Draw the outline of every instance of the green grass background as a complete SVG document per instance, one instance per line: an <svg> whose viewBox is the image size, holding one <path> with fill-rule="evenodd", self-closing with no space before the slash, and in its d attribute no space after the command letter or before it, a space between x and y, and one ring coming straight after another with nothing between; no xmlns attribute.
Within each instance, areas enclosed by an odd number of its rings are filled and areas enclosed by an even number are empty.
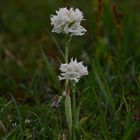
<svg viewBox="0 0 140 140"><path fill-rule="evenodd" d="M83 11L85 19L82 24L87 30L86 35L79 37L73 37L70 48L70 56L78 59L84 61L84 64L88 66L89 71L89 75L82 78L77 85L76 94L77 106L80 106L79 129L77 133L80 133L81 137L86 140L138 140L140 137L140 107L140 43L140 2L135 0L104 0L100 16L97 14L98 4L99 0L50 0L0 0L0 139L5 140L18 140L22 139L29 140L61 140L65 129L67 126L65 119L64 108L64 98L61 102L59 108L54 108L50 106L53 98L61 95L64 90L63 83L59 82L57 77L60 73L58 69L61 62L64 62L63 58L60 53L58 48L61 47L64 51L64 35L51 33L52 28L50 24L50 15L55 14L55 10L57 10L61 7L76 7ZM112 8L115 5L120 16L120 25L117 24ZM121 35L117 31L120 27ZM30 122L25 122L25 120L30 120Z"/></svg>

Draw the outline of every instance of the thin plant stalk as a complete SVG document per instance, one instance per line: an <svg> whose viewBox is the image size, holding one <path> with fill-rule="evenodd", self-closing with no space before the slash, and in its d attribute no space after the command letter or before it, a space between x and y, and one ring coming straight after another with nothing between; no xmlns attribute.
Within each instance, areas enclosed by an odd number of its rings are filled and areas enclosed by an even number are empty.
<svg viewBox="0 0 140 140"><path fill-rule="evenodd" d="M75 92L76 94L75 89L75 84L76 83L72 82L72 108L73 122L73 127L74 125L73 130L73 140L76 140L74 128L76 125L76 97Z"/></svg>
<svg viewBox="0 0 140 140"><path fill-rule="evenodd" d="M68 63L69 55L69 50L70 44L72 37L71 35L65 45L65 63Z"/></svg>
<svg viewBox="0 0 140 140"><path fill-rule="evenodd" d="M72 82L72 103L73 107L72 105L73 111L73 121L75 125L76 123L76 97L75 92L76 94L75 89L75 84L76 83Z"/></svg>
<svg viewBox="0 0 140 140"><path fill-rule="evenodd" d="M66 119L68 123L69 134L68 138L69 136L69 140L73 140L72 137L73 137L72 128L72 115L71 104L70 89L69 80L66 80L65 83L66 96L65 101L65 105ZM70 43L72 38L71 35L65 45L65 63L68 63L69 55L69 51Z"/></svg>

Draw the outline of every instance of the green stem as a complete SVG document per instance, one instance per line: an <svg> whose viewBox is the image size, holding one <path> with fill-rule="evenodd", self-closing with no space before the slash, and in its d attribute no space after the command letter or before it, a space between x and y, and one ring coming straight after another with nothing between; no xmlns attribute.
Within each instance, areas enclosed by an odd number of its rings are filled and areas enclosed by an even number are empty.
<svg viewBox="0 0 140 140"><path fill-rule="evenodd" d="M69 50L70 44L72 37L71 35L68 39L68 40L65 45L65 63L68 63L69 55ZM67 90L68 92L70 88L69 85L69 80L66 80L65 82L65 86L66 94L71 94L67 92ZM66 37L67 39L67 36Z"/></svg>
<svg viewBox="0 0 140 140"><path fill-rule="evenodd" d="M75 90L75 83L73 81L72 85L73 83L72 92L73 90L72 94L72 98L73 110L73 114L74 124L76 124L76 103Z"/></svg>
<svg viewBox="0 0 140 140"><path fill-rule="evenodd" d="M73 138L73 134L72 131L73 133L72 128L72 117L71 104L70 89L69 80L66 80L65 83L66 96L65 101L65 105L66 119L68 124L69 136L68 135L69 139L69 140L73 140L72 136ZM68 63L69 57L69 50L70 44L72 37L70 37L66 43L65 46L65 63Z"/></svg>
<svg viewBox="0 0 140 140"><path fill-rule="evenodd" d="M65 63L68 63L69 55L69 50L70 44L72 37L71 35L65 45Z"/></svg>
<svg viewBox="0 0 140 140"><path fill-rule="evenodd" d="M72 108L73 122L73 126L76 126L76 103L75 90L75 84L76 83L72 82ZM76 139L75 134L74 127L73 129L73 140L75 140Z"/></svg>

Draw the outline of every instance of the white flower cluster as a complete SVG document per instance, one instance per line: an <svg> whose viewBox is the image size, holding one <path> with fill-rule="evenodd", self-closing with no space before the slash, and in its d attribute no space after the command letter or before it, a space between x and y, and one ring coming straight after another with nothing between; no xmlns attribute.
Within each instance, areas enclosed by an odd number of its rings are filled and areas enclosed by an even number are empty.
<svg viewBox="0 0 140 140"><path fill-rule="evenodd" d="M68 34L72 35L79 36L83 35L86 31L87 30L80 25L82 20L84 20L83 18L83 14L79 9L75 9L71 8L69 10L65 7L66 8L60 8L59 11L56 11L56 15L52 15L51 18L51 25L53 25L53 29L52 32L61 33Z"/></svg>
<svg viewBox="0 0 140 140"><path fill-rule="evenodd" d="M85 76L83 75L88 75L88 71L86 66L83 65L83 62L77 62L76 58L74 61L72 58L69 64L65 63L67 64L61 64L59 69L60 69L62 73L61 72L61 76L59 76L59 80L63 80L67 79L69 80L73 80L77 83L79 81L80 77Z"/></svg>

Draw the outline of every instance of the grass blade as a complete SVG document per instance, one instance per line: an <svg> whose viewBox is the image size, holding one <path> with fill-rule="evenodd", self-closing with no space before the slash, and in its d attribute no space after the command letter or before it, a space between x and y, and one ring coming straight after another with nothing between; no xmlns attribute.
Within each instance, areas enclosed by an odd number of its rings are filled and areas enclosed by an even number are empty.
<svg viewBox="0 0 140 140"><path fill-rule="evenodd" d="M68 124L69 134L71 140L72 137L72 117L71 104L71 99L69 95L66 95L65 101L65 105L66 117Z"/></svg>

